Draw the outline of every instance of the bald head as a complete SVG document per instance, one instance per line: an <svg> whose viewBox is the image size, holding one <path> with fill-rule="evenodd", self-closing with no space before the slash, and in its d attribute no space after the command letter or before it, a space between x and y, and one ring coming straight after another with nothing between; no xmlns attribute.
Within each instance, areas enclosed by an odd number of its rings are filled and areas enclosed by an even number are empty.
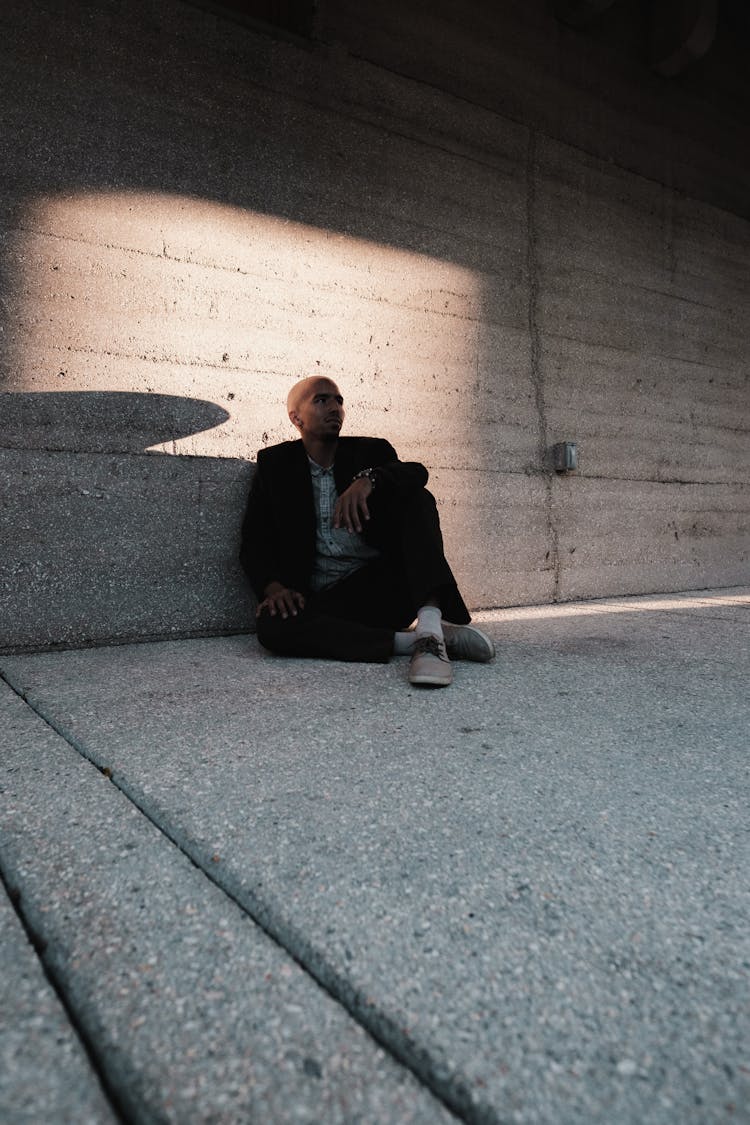
<svg viewBox="0 0 750 1125"><path fill-rule="evenodd" d="M340 393L335 383L326 377L322 376L311 376L298 381L290 390L287 397L287 410L290 415L305 401L312 398L317 392L319 384L322 391L338 395Z"/></svg>
<svg viewBox="0 0 750 1125"><path fill-rule="evenodd" d="M343 398L336 384L329 378L322 376L311 376L300 381L291 388L287 398L287 407L290 421L300 432L306 444L317 441L336 441L344 419Z"/></svg>

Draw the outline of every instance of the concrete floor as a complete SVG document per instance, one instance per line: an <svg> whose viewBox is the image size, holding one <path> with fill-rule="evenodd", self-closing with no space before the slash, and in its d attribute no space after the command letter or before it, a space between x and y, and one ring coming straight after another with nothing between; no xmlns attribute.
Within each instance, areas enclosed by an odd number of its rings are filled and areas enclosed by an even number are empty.
<svg viewBox="0 0 750 1125"><path fill-rule="evenodd" d="M278 660L243 636L1 658L0 869L0 1119L4 1122L372 1122L685 1125L750 1121L750 856L748 695L750 588L498 611L478 616L499 647L489 666L459 664L450 690L411 689L403 659L384 667Z"/></svg>

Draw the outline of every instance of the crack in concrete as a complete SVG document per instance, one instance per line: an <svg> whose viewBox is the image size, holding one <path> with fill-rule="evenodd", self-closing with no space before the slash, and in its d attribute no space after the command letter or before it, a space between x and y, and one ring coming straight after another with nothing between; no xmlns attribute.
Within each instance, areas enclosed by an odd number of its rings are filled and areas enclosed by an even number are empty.
<svg viewBox="0 0 750 1125"><path fill-rule="evenodd" d="M536 182L538 171L536 155L536 133L529 129L526 162L526 212L527 234L526 259L528 294L528 326L530 353L530 367L537 417L537 450L538 472L544 478L547 531L549 546L545 560L555 576L552 597L553 602L559 601L560 579L559 533L553 519L553 479L550 469L547 450L548 434L543 363L538 313L539 305L539 269L537 249L536 212Z"/></svg>
<svg viewBox="0 0 750 1125"><path fill-rule="evenodd" d="M33 950L44 978L62 1008L71 1030L100 1085L114 1118L124 1125L129 1125L131 1119L126 1113L118 1092L111 1083L97 1051L96 1041L79 1019L75 1007L70 1003L63 981L59 979L46 955L47 942L31 925L24 912L22 891L8 882L0 854L0 888L4 889L11 907L26 938ZM0 680L16 693L31 710L35 710L1 671Z"/></svg>
<svg viewBox="0 0 750 1125"><path fill-rule="evenodd" d="M132 805L215 886L223 893L288 956L385 1051L423 1086L449 1111L467 1125L503 1125L492 1105L476 1103L469 1082L451 1073L446 1059L430 1055L428 1049L408 1039L395 1017L376 1007L371 997L363 994L292 924L284 918L283 912L241 885L231 873L210 869L198 846L188 837L160 819L158 808L150 809L146 800L123 778L115 774L39 704L31 700L28 694L0 669L0 678L33 712L77 753L106 777ZM65 996L63 981L53 985L85 1046L107 1095L119 1101L106 1080L106 1060L97 1060L95 1044L87 1038ZM124 1124L130 1120L119 1114Z"/></svg>

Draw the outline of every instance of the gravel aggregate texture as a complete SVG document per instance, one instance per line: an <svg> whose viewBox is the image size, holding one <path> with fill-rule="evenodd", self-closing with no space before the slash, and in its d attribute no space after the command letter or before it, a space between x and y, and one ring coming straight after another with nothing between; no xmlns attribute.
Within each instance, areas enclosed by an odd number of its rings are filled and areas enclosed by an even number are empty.
<svg viewBox="0 0 750 1125"><path fill-rule="evenodd" d="M44 963L75 1013L124 1120L140 1123L337 1122L444 1123L455 1119L414 1077L397 1063L281 949L114 786L108 778L52 731L3 684L2 715L8 739L2 765L3 806L0 862L8 885L18 889L20 911L44 948ZM60 1057L67 1048L58 1011L50 1011L48 989L25 998L29 1014L9 1009L46 1051L61 1034ZM83 1081L72 1064L64 1101L50 1105L50 1121L105 1122L112 1118L105 1105L97 1117L83 1099ZM52 1093L41 1090L32 1117L15 1116L18 1081L12 1082L9 1121L41 1121ZM81 1115L64 1116L69 1103L81 1106ZM26 1079L32 1079L34 1062L26 1053ZM12 1028L8 1048L16 1054Z"/></svg>
<svg viewBox="0 0 750 1125"><path fill-rule="evenodd" d="M46 977L36 954L4 889L0 886L0 1120L11 1125L34 1125L46 1120L64 1125L107 1125L116 1121L96 1075L58 997Z"/></svg>
<svg viewBox="0 0 750 1125"><path fill-rule="evenodd" d="M469 1121L548 1125L750 1122L750 867L747 673L750 662L750 589L737 589L498 611L477 616L499 647L493 665L458 664L453 687L439 692L409 688L403 659L384 667L276 659L260 651L254 637L219 638L3 659L0 666L10 681L113 780L150 818L302 961L353 1012Z"/></svg>

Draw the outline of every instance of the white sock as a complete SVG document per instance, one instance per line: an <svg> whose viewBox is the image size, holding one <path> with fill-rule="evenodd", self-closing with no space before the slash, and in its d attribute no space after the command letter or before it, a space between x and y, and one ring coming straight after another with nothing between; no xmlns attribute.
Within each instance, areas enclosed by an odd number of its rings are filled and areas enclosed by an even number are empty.
<svg viewBox="0 0 750 1125"><path fill-rule="evenodd" d="M418 637L430 634L443 640L442 620L440 607L435 606L423 606L418 610L415 634Z"/></svg>
<svg viewBox="0 0 750 1125"><path fill-rule="evenodd" d="M394 655L411 655L415 640L415 635L414 631L400 631L395 633L394 638Z"/></svg>

